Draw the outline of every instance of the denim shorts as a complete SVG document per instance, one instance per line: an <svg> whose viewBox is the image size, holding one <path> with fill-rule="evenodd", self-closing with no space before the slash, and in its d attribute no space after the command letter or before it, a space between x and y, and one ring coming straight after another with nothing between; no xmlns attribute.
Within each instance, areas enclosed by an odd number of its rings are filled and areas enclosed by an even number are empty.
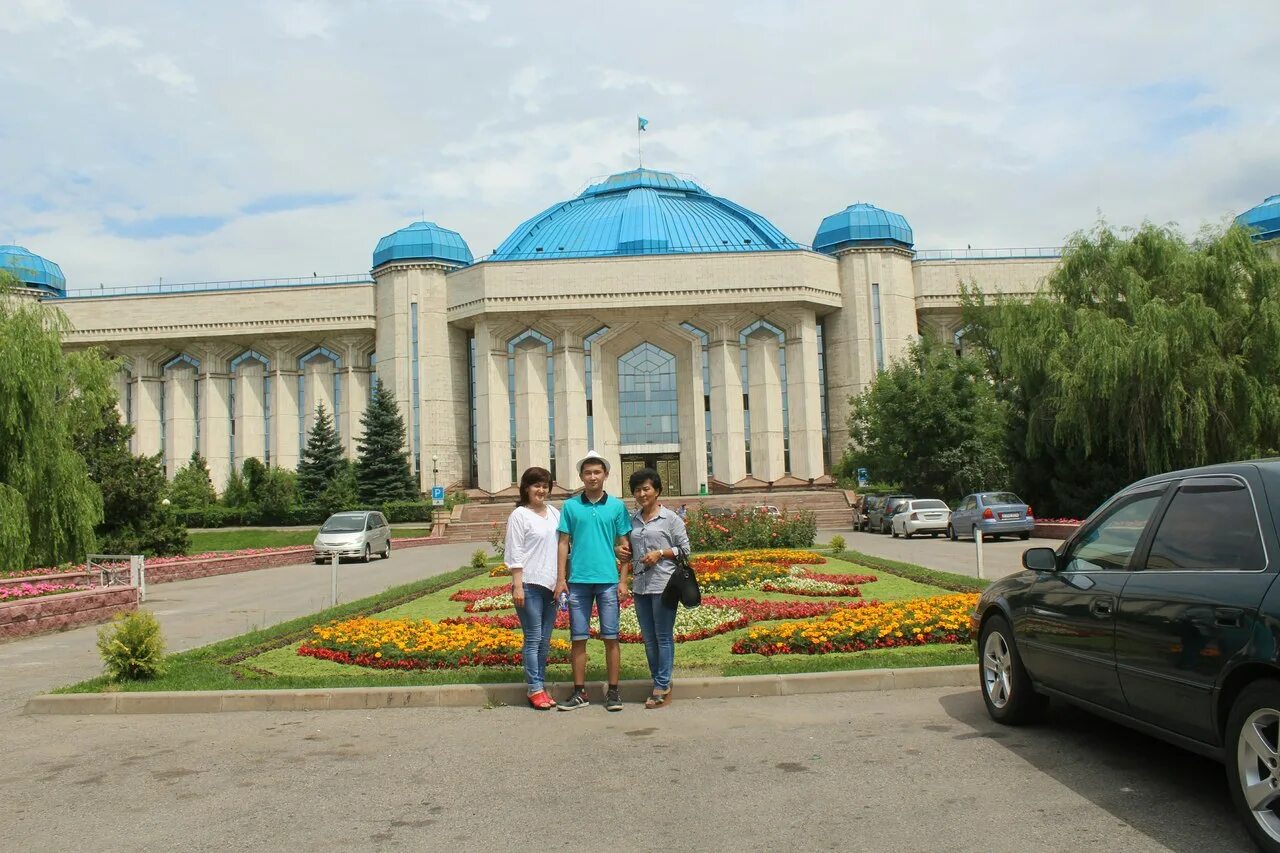
<svg viewBox="0 0 1280 853"><path fill-rule="evenodd" d="M619 630L619 603L616 583L568 583L571 640L585 640L589 638L590 621L593 603L597 606L600 622L600 638L608 640L617 640Z"/></svg>

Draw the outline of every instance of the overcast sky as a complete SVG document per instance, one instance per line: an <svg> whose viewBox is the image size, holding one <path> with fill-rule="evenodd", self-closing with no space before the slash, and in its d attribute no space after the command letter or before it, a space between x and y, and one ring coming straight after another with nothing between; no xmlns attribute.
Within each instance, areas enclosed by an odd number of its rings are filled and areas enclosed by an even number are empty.
<svg viewBox="0 0 1280 853"><path fill-rule="evenodd" d="M645 165L690 174L704 186L766 216L792 238L808 244L823 216L862 200L906 215L920 248L1045 246L1103 217L1114 223L1175 222L1188 232L1222 221L1280 191L1280 2L1158 3L647 2L643 4L457 0L182 2L0 0L0 243L15 242L60 263L72 288L367 271L377 238L423 216L462 233L477 256L490 253L521 220L582 190L588 179L636 166L636 114L647 117Z"/></svg>

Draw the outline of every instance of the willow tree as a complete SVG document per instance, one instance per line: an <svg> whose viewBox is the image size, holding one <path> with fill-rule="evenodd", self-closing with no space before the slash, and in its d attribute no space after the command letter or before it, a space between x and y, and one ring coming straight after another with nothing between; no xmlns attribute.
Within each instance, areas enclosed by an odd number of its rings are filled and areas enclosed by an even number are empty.
<svg viewBox="0 0 1280 853"><path fill-rule="evenodd" d="M73 448L76 435L95 429L115 398L108 379L115 366L94 352L65 354L61 338L69 326L61 312L12 292L12 277L0 273L0 570L12 570L82 559L94 544L94 528L102 519L102 500L98 488L91 482L85 461Z"/></svg>
<svg viewBox="0 0 1280 853"><path fill-rule="evenodd" d="M996 387L1011 409L1010 447L1020 487L1043 512L1084 515L1120 485L1150 474L1199 465L1274 454L1280 446L1280 263L1238 227L1188 241L1171 228L1149 225L1121 234L1105 225L1073 237L1042 295L1026 303L1008 300L985 304L973 290L968 294L966 339L984 349Z"/></svg>

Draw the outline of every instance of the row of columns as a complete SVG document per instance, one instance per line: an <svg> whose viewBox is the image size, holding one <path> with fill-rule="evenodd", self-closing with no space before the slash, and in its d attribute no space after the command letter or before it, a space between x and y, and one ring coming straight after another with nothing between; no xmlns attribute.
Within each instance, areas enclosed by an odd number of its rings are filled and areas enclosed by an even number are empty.
<svg viewBox="0 0 1280 853"><path fill-rule="evenodd" d="M768 482L789 474L801 479L818 478L824 470L816 321L811 311L790 325L784 341L763 328L747 338L752 476ZM708 479L701 377L701 342L689 333L665 327L623 329L607 333L592 343L592 406L595 449L617 466L624 449L619 442L618 356L645 339L676 355L680 452L686 492ZM493 492L511 486L507 341L488 318L480 318L475 325L475 395L478 487ZM713 477L731 485L747 476L741 345L736 327L717 328L708 338L708 355ZM551 338L555 417L555 454L560 466L557 479L567 487L577 485L571 465L587 451L587 407L585 353L582 335L565 330ZM514 384L517 473L531 466L550 467L551 436L548 431L547 349L544 342L529 337L514 348ZM784 424L779 348L786 347L788 416ZM785 466L785 436L790 431L791 471Z"/></svg>

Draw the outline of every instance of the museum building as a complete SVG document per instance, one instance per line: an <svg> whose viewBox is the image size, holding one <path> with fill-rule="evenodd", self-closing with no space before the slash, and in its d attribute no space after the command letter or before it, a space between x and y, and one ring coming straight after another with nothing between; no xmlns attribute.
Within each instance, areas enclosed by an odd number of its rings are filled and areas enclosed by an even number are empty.
<svg viewBox="0 0 1280 853"><path fill-rule="evenodd" d="M15 274L27 293L57 305L72 323L68 347L99 346L123 361L117 380L122 417L134 427L133 451L163 454L170 477L197 449L207 460L217 488L249 457L294 468L319 404L332 412L346 452L354 457L362 415L376 376L397 395L408 429L412 462L424 493L435 484L493 494L511 490L519 472L531 465L547 466L566 489L578 486L571 462L595 448L623 475L646 464L661 471L670 495L771 485L776 488L825 483L847 444L848 400L923 333L956 342L960 331L960 284L975 281L983 292L1027 296L1037 291L1060 260L1058 248L920 251L904 216L862 202L822 218L809 245L797 243L759 214L711 193L686 176L638 168L605 178L523 222L487 257L476 259L460 234L431 222L417 221L377 241L369 274L71 290L56 264L17 246L0 246L0 266ZM1280 195L1239 216L1262 240L1280 236Z"/></svg>

